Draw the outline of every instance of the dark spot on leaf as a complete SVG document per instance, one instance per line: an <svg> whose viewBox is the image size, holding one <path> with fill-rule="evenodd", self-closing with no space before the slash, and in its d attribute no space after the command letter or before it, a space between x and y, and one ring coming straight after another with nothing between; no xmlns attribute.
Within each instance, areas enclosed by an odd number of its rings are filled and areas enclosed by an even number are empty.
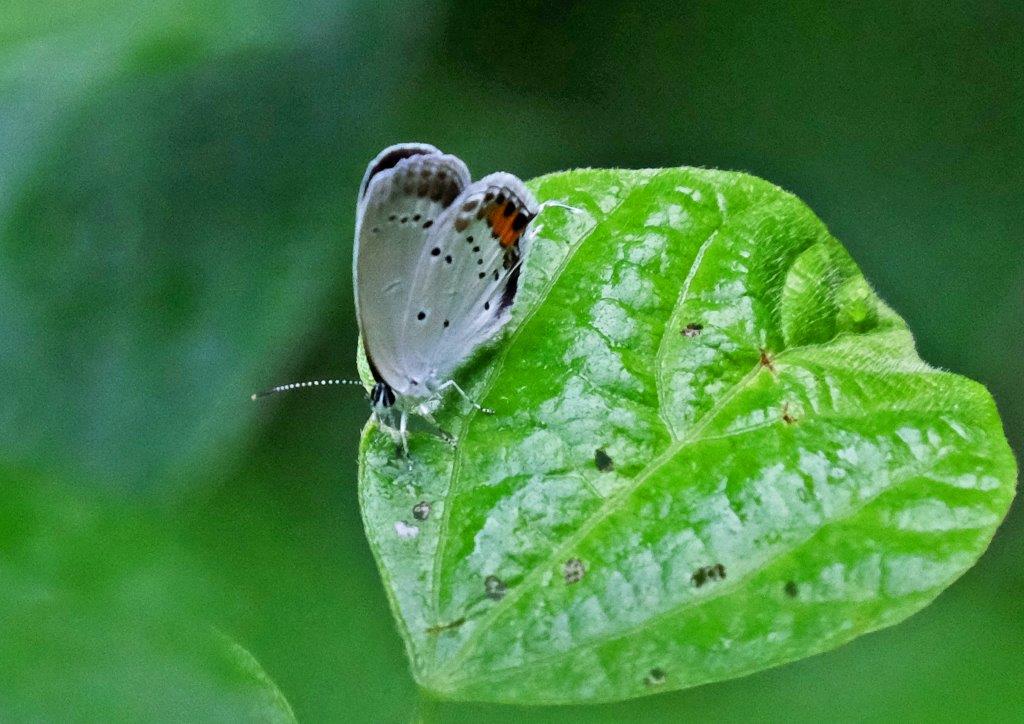
<svg viewBox="0 0 1024 724"><path fill-rule="evenodd" d="M425 501L420 501L412 508L413 517L419 521L424 521L428 519L431 511L431 507L429 503Z"/></svg>
<svg viewBox="0 0 1024 724"><path fill-rule="evenodd" d="M391 214L388 218L389 221L395 221L397 217L395 214Z"/></svg>
<svg viewBox="0 0 1024 724"><path fill-rule="evenodd" d="M372 233L379 233L380 231L379 227L373 227L372 229Z"/></svg>
<svg viewBox="0 0 1024 724"><path fill-rule="evenodd" d="M788 581L784 586L784 591L787 596L794 598L797 596L798 592L797 584L793 581Z"/></svg>
<svg viewBox="0 0 1024 724"><path fill-rule="evenodd" d="M408 217L406 216L404 216L400 218L400 223L405 223L408 221Z"/></svg>
<svg viewBox="0 0 1024 724"><path fill-rule="evenodd" d="M445 258L445 262L449 264L453 263L452 262L452 256L450 255L446 255Z"/></svg>
<svg viewBox="0 0 1024 724"><path fill-rule="evenodd" d="M486 272L480 272L478 275L479 280L480 279L482 279L486 276Z"/></svg>
<svg viewBox="0 0 1024 724"><path fill-rule="evenodd" d="M413 221L418 221L421 219L421 215L419 214L415 214L412 218Z"/></svg>
<svg viewBox="0 0 1024 724"><path fill-rule="evenodd" d="M457 628L463 625L466 621L466 617L461 617L453 621L429 627L426 629L426 633L431 634L436 634L448 630Z"/></svg>
<svg viewBox="0 0 1024 724"><path fill-rule="evenodd" d="M484 305L484 307L485 311L490 309L490 302L488 301L486 301Z"/></svg>
<svg viewBox="0 0 1024 724"><path fill-rule="evenodd" d="M431 250L431 254L434 256L439 256L441 252L440 248L439 247L435 247Z"/></svg>
<svg viewBox="0 0 1024 724"><path fill-rule="evenodd" d="M650 686L659 686L665 683L667 676L666 672L663 669L656 667L650 670L644 680L645 685Z"/></svg>
<svg viewBox="0 0 1024 724"><path fill-rule="evenodd" d="M478 252L480 251L480 247L478 246L474 246L472 249L473 252Z"/></svg>
<svg viewBox="0 0 1024 724"><path fill-rule="evenodd" d="M576 558L572 558L565 562L563 569L563 574L567 584L573 584L579 582L584 576L586 571L585 566L581 560Z"/></svg>
<svg viewBox="0 0 1024 724"><path fill-rule="evenodd" d="M483 265L484 261L481 257L477 262L478 265Z"/></svg>
<svg viewBox="0 0 1024 724"><path fill-rule="evenodd" d="M775 372L774 359L766 349L762 348L760 350L760 365L768 369L773 372Z"/></svg>
<svg viewBox="0 0 1024 724"><path fill-rule="evenodd" d="M417 319L421 321L425 319L426 315L425 311L420 311L417 315Z"/></svg>
<svg viewBox="0 0 1024 724"><path fill-rule="evenodd" d="M797 420L790 412L788 403L784 403L782 410L782 420L787 424L793 424L797 422Z"/></svg>
<svg viewBox="0 0 1024 724"><path fill-rule="evenodd" d="M470 236L467 236L466 239L467 243L473 243L474 238L471 234Z"/></svg>
<svg viewBox="0 0 1024 724"><path fill-rule="evenodd" d="M443 326L444 328L448 328L450 325L450 321L446 319L445 321L444 319Z"/></svg>
<svg viewBox="0 0 1024 724"><path fill-rule="evenodd" d="M486 596L493 600L501 600L507 593L507 585L496 576L490 575L485 578L484 584Z"/></svg>
<svg viewBox="0 0 1024 724"><path fill-rule="evenodd" d="M703 325L698 323L693 323L691 322L685 326L681 333L686 337L691 338L699 336L703 329Z"/></svg>
<svg viewBox="0 0 1024 724"><path fill-rule="evenodd" d="M726 571L722 564L718 563L713 565L700 567L691 575L691 580L695 586L699 588L709 582L720 581L726 579Z"/></svg>
<svg viewBox="0 0 1024 724"><path fill-rule="evenodd" d="M596 468L602 472L607 472L614 469L614 462L603 448L597 448L594 456Z"/></svg>
<svg viewBox="0 0 1024 724"><path fill-rule="evenodd" d="M433 220L428 220L423 223L422 227L426 229L427 228L431 227L433 224Z"/></svg>

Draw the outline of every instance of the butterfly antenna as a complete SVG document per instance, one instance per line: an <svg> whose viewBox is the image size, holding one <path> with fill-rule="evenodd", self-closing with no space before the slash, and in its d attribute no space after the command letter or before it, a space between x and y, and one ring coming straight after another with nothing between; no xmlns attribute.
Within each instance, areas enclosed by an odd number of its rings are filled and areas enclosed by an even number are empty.
<svg viewBox="0 0 1024 724"><path fill-rule="evenodd" d="M554 200L550 200L541 203L538 208L537 214L548 208L561 208L569 211L573 213L582 213L584 209L567 204Z"/></svg>
<svg viewBox="0 0 1024 724"><path fill-rule="evenodd" d="M337 379L320 379L286 384L277 386L251 395L251 399L255 400L279 393L297 389L319 386L340 385L351 385L363 387L363 383L359 380Z"/></svg>

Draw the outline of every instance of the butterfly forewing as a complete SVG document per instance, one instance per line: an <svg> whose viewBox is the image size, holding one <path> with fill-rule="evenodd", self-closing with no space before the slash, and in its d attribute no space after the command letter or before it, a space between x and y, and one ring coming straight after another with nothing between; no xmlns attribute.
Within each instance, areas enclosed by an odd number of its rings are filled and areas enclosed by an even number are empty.
<svg viewBox="0 0 1024 724"><path fill-rule="evenodd" d="M410 304L410 296L424 247L443 215L469 183L469 173L462 161L426 144L403 144L386 149L371 162L363 179L357 213L354 270L357 316L367 358L376 376L402 392L402 380L408 376L401 363L404 342L401 321Z"/></svg>

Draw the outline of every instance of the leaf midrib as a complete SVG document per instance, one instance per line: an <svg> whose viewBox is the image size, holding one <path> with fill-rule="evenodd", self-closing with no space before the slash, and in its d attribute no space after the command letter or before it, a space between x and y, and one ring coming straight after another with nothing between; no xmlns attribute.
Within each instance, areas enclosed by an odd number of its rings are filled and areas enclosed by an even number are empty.
<svg viewBox="0 0 1024 724"><path fill-rule="evenodd" d="M531 307L527 310L501 350L500 355L483 381L478 397L482 399L489 393L504 367L508 352L546 300L577 253L602 225L619 211L638 192L646 188L672 169L661 169L633 188L610 210L600 218L596 218L594 224L582 235L565 256ZM452 507L451 503L461 469L463 448L459 447L456 451L448 484L444 497L444 515L438 530L437 544L431 570L432 606L432 617L435 622L440 619L440 576ZM478 413L475 409L465 416L459 430L459 439L463 438ZM434 647L434 659L436 664L436 641Z"/></svg>

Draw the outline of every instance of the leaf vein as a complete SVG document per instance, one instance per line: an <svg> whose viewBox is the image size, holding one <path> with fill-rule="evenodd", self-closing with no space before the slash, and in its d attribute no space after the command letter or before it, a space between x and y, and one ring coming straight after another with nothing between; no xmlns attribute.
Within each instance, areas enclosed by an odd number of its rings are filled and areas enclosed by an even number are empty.
<svg viewBox="0 0 1024 724"><path fill-rule="evenodd" d="M460 664L468 658L482 631L536 585L546 570L565 557L598 526L619 508L619 503L631 495L664 465L671 461L678 452L685 447L706 440L701 434L731 401L764 369L759 360L744 376L737 381L695 425L688 436L674 442L640 471L632 483L606 499L604 504L589 517L575 532L554 548L551 554L531 569L524 577L521 583L508 593L498 604L485 615L463 645L461 654L454 660L452 668L457 669ZM776 355L776 362L797 351L801 347L793 347ZM738 432L748 432L758 428L751 427Z"/></svg>
<svg viewBox="0 0 1024 724"><path fill-rule="evenodd" d="M679 434L670 418L664 413L669 403L667 396L667 389L665 384L663 362L666 352L667 343L671 333L679 326L682 307L686 301L694 278L698 272L707 249L716 237L724 224L724 220L720 220L719 224L713 229L698 248L693 261L682 285L680 292L662 332L654 362L655 366L655 381L659 407L658 412L669 433L670 437L674 440L678 439Z"/></svg>
<svg viewBox="0 0 1024 724"><path fill-rule="evenodd" d="M898 481L882 489L846 514L829 520L793 545L781 550L775 555L768 558L759 566L752 568L743 576L731 579L729 584L722 585L713 595L686 600L655 615L608 636L597 637L571 649L535 659L527 664L488 670L487 676L478 678L470 677L450 680L454 683L463 683L469 681L486 681L492 679L493 675L524 668L524 666L537 666L562 657L569 653L598 646L627 637L649 626L654 626L660 621L718 599L735 590L750 579L783 558L796 552L810 543L823 532L833 526L847 523L866 511L883 496L922 474L927 470L928 465L919 465L905 471ZM745 433L757 428L746 428L740 432ZM694 439L693 443L702 441Z"/></svg>

